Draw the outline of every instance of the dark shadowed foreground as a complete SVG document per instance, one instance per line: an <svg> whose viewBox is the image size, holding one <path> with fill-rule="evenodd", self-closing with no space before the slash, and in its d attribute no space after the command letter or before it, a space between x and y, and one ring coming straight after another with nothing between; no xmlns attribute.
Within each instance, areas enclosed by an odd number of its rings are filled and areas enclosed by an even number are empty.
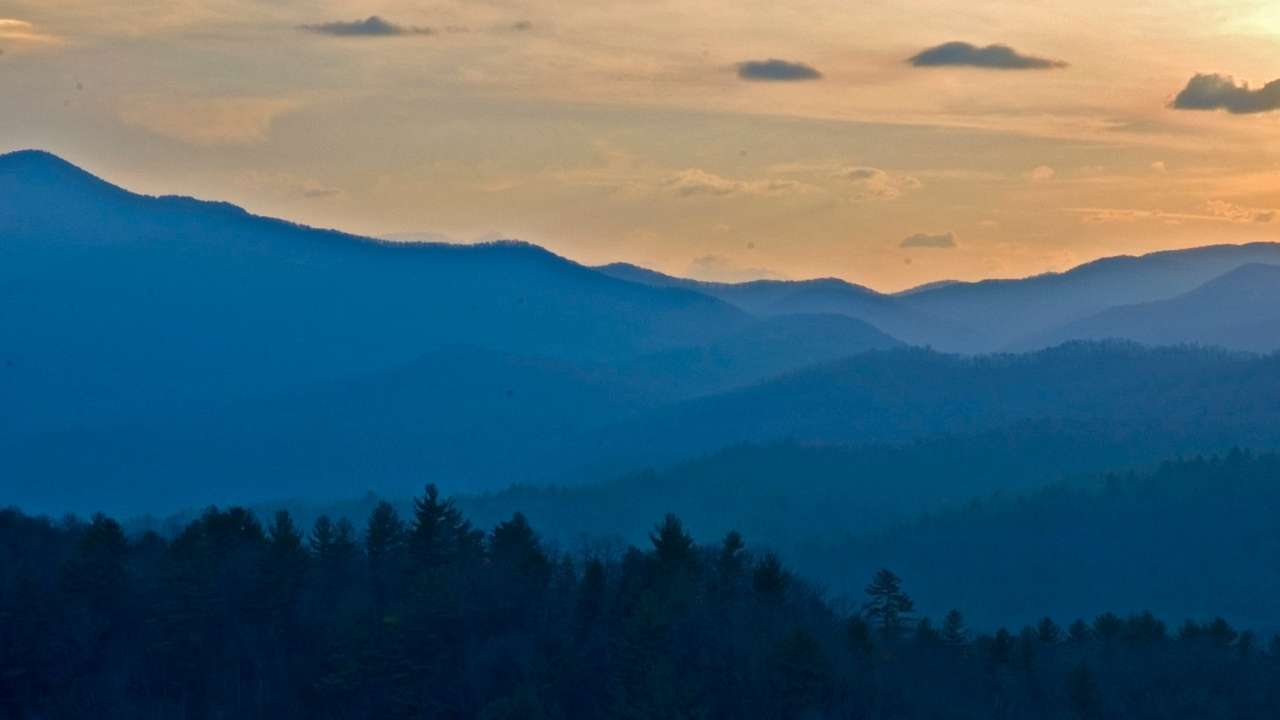
<svg viewBox="0 0 1280 720"><path fill-rule="evenodd" d="M151 533L132 540L108 517L58 523L0 511L0 716L20 718L1163 718L1273 718L1280 715L1280 642L1264 643L1213 618L1172 628L1150 614L1115 615L972 634L957 611L932 621L918 616L902 582L886 569L874 574L861 601L838 607L788 572L773 555L750 552L735 532L715 546L697 547L673 515L653 529L648 547L571 558L548 551L520 514L484 534L430 486L406 522L388 504L377 506L363 529L321 518L306 535L282 512L264 529L249 511L211 509L170 540Z"/></svg>

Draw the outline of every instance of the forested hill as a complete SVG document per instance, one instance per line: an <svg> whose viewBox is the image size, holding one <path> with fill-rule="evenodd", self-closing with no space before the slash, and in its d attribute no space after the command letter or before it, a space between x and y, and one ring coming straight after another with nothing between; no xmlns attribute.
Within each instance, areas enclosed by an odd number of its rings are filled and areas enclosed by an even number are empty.
<svg viewBox="0 0 1280 720"><path fill-rule="evenodd" d="M0 510L0 715L17 718L483 718L487 720L541 718L783 719L836 718L1274 718L1280 711L1280 644L1212 616L1171 624L1148 613L1039 620L1030 625L970 629L961 610L931 617L916 610L911 584L886 568L875 571L854 603L832 604L768 553L751 549L736 532L699 547L673 515L655 526L646 544L611 555L571 556L550 552L521 514L483 532L430 486L407 518L380 504L360 528L323 518L304 532L283 512L265 526L244 509L209 510L170 540L153 534L129 539L113 519L53 522Z"/></svg>
<svg viewBox="0 0 1280 720"><path fill-rule="evenodd" d="M1125 342L1076 343L1034 353L961 357L918 349L872 352L800 370L748 388L663 408L590 437L586 445L624 465L663 464L737 443L766 443L781 439L830 444L900 443L939 436L977 434L1039 419L1093 424L1101 442L1121 438L1147 449L1150 462L1172 454L1224 450L1236 446L1267 449L1280 447L1280 387L1280 355L1254 356L1192 346L1149 348Z"/></svg>

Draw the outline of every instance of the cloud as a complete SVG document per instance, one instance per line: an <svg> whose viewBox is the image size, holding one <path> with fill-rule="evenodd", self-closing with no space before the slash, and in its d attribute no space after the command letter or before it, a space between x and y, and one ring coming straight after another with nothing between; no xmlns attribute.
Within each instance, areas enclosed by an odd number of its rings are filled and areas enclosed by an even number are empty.
<svg viewBox="0 0 1280 720"><path fill-rule="evenodd" d="M948 42L922 51L907 60L914 67L951 67L958 66L1005 70L1023 70L1054 69L1068 67L1066 62L1021 54L1009 46L997 44L981 47L964 42Z"/></svg>
<svg viewBox="0 0 1280 720"><path fill-rule="evenodd" d="M323 185L313 181L307 181L300 190L303 197L309 199L325 199L339 196L343 194L340 189Z"/></svg>
<svg viewBox="0 0 1280 720"><path fill-rule="evenodd" d="M32 23L20 20L7 18L0 18L0 40L18 43L24 43L36 45L51 45L61 43L61 38L39 32Z"/></svg>
<svg viewBox="0 0 1280 720"><path fill-rule="evenodd" d="M764 268L752 267L745 267L724 256L711 254L695 258L690 264L685 273L688 277L714 282L737 283L763 279L778 280L785 280L785 276L773 271Z"/></svg>
<svg viewBox="0 0 1280 720"><path fill-rule="evenodd" d="M1156 161L1151 163L1150 167L1153 172L1164 173L1168 171L1167 164L1163 161Z"/></svg>
<svg viewBox="0 0 1280 720"><path fill-rule="evenodd" d="M818 70L804 63L794 62L771 58L766 60L756 61L746 61L737 65L738 76L744 80L753 81L780 82L813 80L822 79L822 74Z"/></svg>
<svg viewBox="0 0 1280 720"><path fill-rule="evenodd" d="M1225 201L1219 200L1210 200L1204 205L1205 210L1210 216L1233 222L1244 223L1268 223L1276 218L1276 210L1267 209L1249 208Z"/></svg>
<svg viewBox="0 0 1280 720"><path fill-rule="evenodd" d="M1171 102L1170 107L1180 110L1225 110L1232 114L1251 114L1280 110L1280 80L1275 80L1257 89L1252 89L1247 82L1236 83L1232 76L1217 74L1196 74Z"/></svg>
<svg viewBox="0 0 1280 720"><path fill-rule="evenodd" d="M903 239L900 244L900 248L953 249L957 247L956 236L954 232L949 231L941 234L932 234L918 233Z"/></svg>
<svg viewBox="0 0 1280 720"><path fill-rule="evenodd" d="M389 37L409 35L433 35L437 31L428 27L417 27L403 26L386 20L376 15L365 19L347 22L340 21L300 26L304 30L321 34L342 37Z"/></svg>
<svg viewBox="0 0 1280 720"><path fill-rule="evenodd" d="M691 168L679 172L661 182L662 188L679 197L724 197L738 195L777 195L801 192L811 187L793 180L772 180L746 181L727 178L696 168Z"/></svg>
<svg viewBox="0 0 1280 720"><path fill-rule="evenodd" d="M836 177L847 181L853 185L856 199L865 200L871 199L888 200L897 199L907 192L921 188L922 184L917 178L907 175L895 175L874 167L856 166L843 168L835 173Z"/></svg>
<svg viewBox="0 0 1280 720"><path fill-rule="evenodd" d="M1032 169L1028 174L1028 178L1034 182L1044 182L1052 180L1056 177L1056 172L1052 167L1045 165L1041 165Z"/></svg>
<svg viewBox="0 0 1280 720"><path fill-rule="evenodd" d="M1188 221L1199 222L1235 223L1270 223L1280 217L1280 211L1268 208L1251 208L1220 200L1210 200L1202 205L1197 212L1181 212L1156 209L1102 208L1068 208L1064 211L1081 216L1081 221L1087 224L1098 224L1130 222L1145 220L1159 221L1168 224L1181 224Z"/></svg>
<svg viewBox="0 0 1280 720"><path fill-rule="evenodd" d="M278 118L297 108L297 103L291 100L275 98L239 97L175 99L167 97L134 97L117 108L117 115L126 124L141 128L157 135L197 145L214 146L249 145L264 142L268 137L272 126Z"/></svg>

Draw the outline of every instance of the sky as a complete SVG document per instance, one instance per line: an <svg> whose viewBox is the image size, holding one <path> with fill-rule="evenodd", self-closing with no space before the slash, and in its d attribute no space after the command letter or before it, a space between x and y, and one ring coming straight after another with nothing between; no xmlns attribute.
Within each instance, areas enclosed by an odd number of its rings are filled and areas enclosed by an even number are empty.
<svg viewBox="0 0 1280 720"><path fill-rule="evenodd" d="M472 0L443 2L323 0L0 0L0 150L44 148L134 191L223 199L263 214L380 237L467 242L498 238L522 238L589 265L621 260L703 279L838 277L885 291L939 280L1022 276L1065 269L1098 257L1218 243L1280 240L1280 4L1272 0L1081 0L1068 4L1030 0L683 0Z"/></svg>

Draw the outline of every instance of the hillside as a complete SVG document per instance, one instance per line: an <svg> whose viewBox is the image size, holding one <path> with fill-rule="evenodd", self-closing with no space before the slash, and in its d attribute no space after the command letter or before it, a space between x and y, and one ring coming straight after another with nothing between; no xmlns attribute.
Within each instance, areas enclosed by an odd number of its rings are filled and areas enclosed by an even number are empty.
<svg viewBox="0 0 1280 720"><path fill-rule="evenodd" d="M0 158L0 304L7 308L0 320L0 395L0 434L75 428L204 410L207 404L403 366L436 349L459 344L562 359L608 362L707 341L747 327L753 320L745 313L706 295L677 289L657 289L607 277L531 246L508 243L469 247L379 242L252 216L232 206L186 199L142 197L110 185L48 154L24 151Z"/></svg>
<svg viewBox="0 0 1280 720"><path fill-rule="evenodd" d="M1116 307L1045 333L1019 344L1024 348L1048 347L1071 340L1116 338L1121 337L1152 345L1194 344L1218 346L1237 350L1267 353L1280 349L1280 265L1249 264L1238 268L1210 281L1197 289L1168 300Z"/></svg>
<svg viewBox="0 0 1280 720"><path fill-rule="evenodd" d="M762 280L736 284L707 282L678 278L624 263L618 263L597 268L603 273L619 278L656 287L679 288L699 292L722 300L753 314L765 317L795 314L836 314L858 319L910 344L934 346L944 350L964 349L975 347L971 329L941 321L927 313L916 311L898 298L834 278L794 281Z"/></svg>
<svg viewBox="0 0 1280 720"><path fill-rule="evenodd" d="M1245 245L1223 245L1100 259L1065 272L1013 280L990 280L974 283L955 283L901 297L910 308L977 329L982 333L981 348L1001 351L1021 338L1094 315L1111 307L1171 299L1245 265L1257 263L1280 264L1280 243L1256 243Z"/></svg>

